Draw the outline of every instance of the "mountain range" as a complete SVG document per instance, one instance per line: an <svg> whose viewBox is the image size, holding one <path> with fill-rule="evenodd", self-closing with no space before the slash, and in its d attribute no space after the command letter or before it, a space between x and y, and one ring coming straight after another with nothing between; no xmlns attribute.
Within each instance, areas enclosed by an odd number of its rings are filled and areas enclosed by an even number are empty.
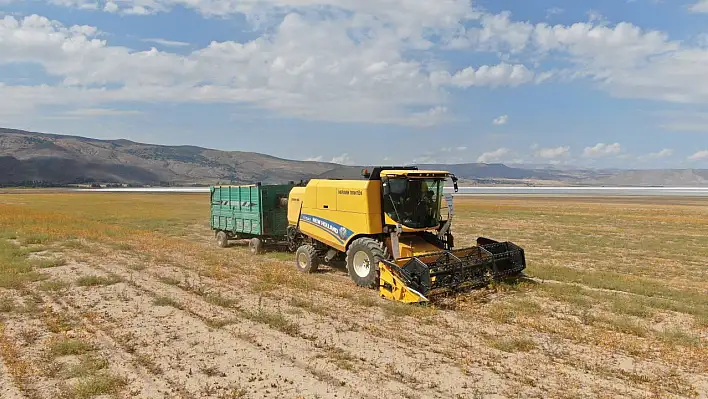
<svg viewBox="0 0 708 399"><path fill-rule="evenodd" d="M193 146L168 146L140 143L127 140L102 140L84 137L31 132L16 129L0 128L0 185L17 185L29 182L43 182L59 185L96 182L141 185L180 185L226 183L278 183L316 178L360 178L362 166L350 166L324 162L289 160L253 152L223 151ZM427 169L441 169L451 171L466 185L518 184L535 185L679 186L708 186L708 170L685 169L649 170L616 170L562 169L551 166L533 166L513 167L502 164L465 163L461 164L422 164L417 166Z"/></svg>

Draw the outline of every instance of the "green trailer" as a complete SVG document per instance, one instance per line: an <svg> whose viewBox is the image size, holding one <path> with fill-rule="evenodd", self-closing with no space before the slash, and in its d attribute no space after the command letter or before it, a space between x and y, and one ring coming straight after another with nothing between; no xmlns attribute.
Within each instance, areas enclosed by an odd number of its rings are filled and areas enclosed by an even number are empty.
<svg viewBox="0 0 708 399"><path fill-rule="evenodd" d="M288 223L287 216L287 202L289 193L296 184L264 185L259 184L210 186L211 206L211 228L214 232L217 243L220 247L227 247L229 240L244 239L250 239L249 246L253 253L260 253L265 245L273 243L282 243L286 241L286 236Z"/></svg>

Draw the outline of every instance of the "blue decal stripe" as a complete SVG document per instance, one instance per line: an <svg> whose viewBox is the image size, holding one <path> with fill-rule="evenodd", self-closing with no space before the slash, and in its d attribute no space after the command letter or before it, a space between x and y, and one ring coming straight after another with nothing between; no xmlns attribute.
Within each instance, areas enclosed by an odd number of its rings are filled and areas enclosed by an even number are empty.
<svg viewBox="0 0 708 399"><path fill-rule="evenodd" d="M307 214L302 214L300 220L306 223L310 224L319 228L327 232L334 237L338 241L343 244L354 232L345 227L331 221L322 218Z"/></svg>
<svg viewBox="0 0 708 399"><path fill-rule="evenodd" d="M345 242L336 235L322 226L305 219L300 220L303 222L319 228L320 229L329 234L342 244Z"/></svg>

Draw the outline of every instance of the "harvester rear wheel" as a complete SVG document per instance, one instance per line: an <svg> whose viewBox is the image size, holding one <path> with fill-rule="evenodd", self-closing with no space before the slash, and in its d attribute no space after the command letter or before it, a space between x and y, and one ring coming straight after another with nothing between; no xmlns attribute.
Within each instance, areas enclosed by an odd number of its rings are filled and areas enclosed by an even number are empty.
<svg viewBox="0 0 708 399"><path fill-rule="evenodd" d="M255 237L250 240L249 244L250 252L254 254L258 254L262 253L263 248L263 244L262 240L256 237Z"/></svg>
<svg viewBox="0 0 708 399"><path fill-rule="evenodd" d="M304 244L299 247L296 251L295 258L296 256L296 266L299 271L305 273L312 273L317 270L319 265L319 261L315 247L309 244Z"/></svg>
<svg viewBox="0 0 708 399"><path fill-rule="evenodd" d="M379 282L379 261L385 258L385 251L382 243L374 239L365 237L353 241L347 251L346 256L347 269L350 276L355 283L359 286L373 288L377 286Z"/></svg>
<svg viewBox="0 0 708 399"><path fill-rule="evenodd" d="M228 246L228 238L227 234L223 231L219 231L216 235L216 239L218 247L224 248Z"/></svg>

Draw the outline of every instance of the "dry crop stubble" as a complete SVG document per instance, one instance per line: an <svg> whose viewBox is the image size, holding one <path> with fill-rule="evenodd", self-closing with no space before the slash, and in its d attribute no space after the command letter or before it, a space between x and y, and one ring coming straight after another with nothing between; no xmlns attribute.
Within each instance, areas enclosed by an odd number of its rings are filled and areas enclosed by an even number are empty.
<svg viewBox="0 0 708 399"><path fill-rule="evenodd" d="M0 289L0 294L13 299L3 306L3 323L17 323L8 340L23 339L30 318L45 318L46 334L72 334L90 321L90 330L125 343L119 357L132 359L113 380L97 377L65 387L64 392L88 396L93 386L125 394L150 390L136 377L144 372L177 389L182 397L222 397L232 391L243 397L287 397L319 393L321 397L395 393L416 397L465 397L493 393L505 396L562 396L695 397L708 394L705 363L708 320L706 260L708 201L679 199L551 199L457 198L454 232L459 246L481 235L514 241L526 249L532 281L500 285L466 294L427 309L383 301L374 291L355 288L341 267L327 268L314 275L298 275L287 253L254 257L239 242L226 249L216 248L209 227L205 195L183 194L30 194L0 195L0 223L5 253L16 265L2 270L0 277L17 282ZM261 352L273 360L258 372L255 364L231 364L234 358L223 354L215 364L185 360L209 347L217 336L223 350L245 351L255 357ZM58 382L43 373L16 385L21 392L47 393L35 387ZM28 348L13 346L23 364L15 365L3 357L6 369L39 363ZM189 327L186 334L165 335L153 344L147 338L177 322ZM58 301L72 304L49 314L31 300L39 294L50 305ZM30 261L33 249L44 259L63 259L55 263ZM308 381L318 381L320 392L307 391ZM426 375L426 381L406 371L414 368ZM218 377L229 366L237 377ZM131 332L139 341L124 339L121 332ZM191 364L198 373L184 374Z"/></svg>

